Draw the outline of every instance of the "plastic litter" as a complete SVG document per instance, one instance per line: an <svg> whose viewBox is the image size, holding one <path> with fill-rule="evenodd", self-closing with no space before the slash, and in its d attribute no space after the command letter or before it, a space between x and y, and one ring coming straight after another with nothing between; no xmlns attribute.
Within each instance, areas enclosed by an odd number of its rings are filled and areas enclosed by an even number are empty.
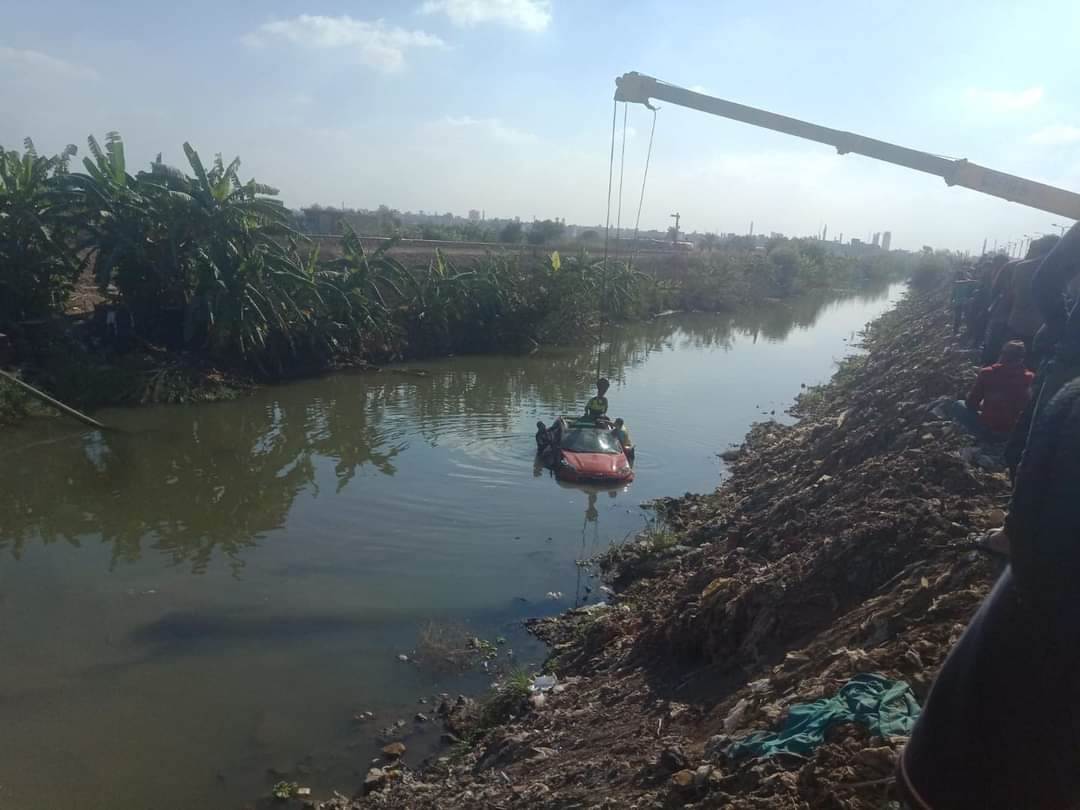
<svg viewBox="0 0 1080 810"><path fill-rule="evenodd" d="M540 675L534 679L530 686L530 691L535 692L543 692L548 691L554 688L558 682L556 675Z"/></svg>

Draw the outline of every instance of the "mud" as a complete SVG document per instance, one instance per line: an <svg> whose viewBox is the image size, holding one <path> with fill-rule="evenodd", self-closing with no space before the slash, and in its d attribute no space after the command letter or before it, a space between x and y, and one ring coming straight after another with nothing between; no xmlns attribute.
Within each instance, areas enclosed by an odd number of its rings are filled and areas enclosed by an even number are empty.
<svg viewBox="0 0 1080 810"><path fill-rule="evenodd" d="M973 441L928 411L934 399L961 394L975 375L975 360L950 335L943 289L914 293L870 328L863 342L868 352L843 364L830 384L806 392L797 403L798 424L756 424L731 463L732 476L717 493L664 500L658 507L673 542L637 541L611 552L598 563L616 588L608 603L534 623L533 630L553 648L548 668L559 676L561 688L514 720L480 734L420 771L406 771L364 798L326 802L324 808L663 808L823 808L878 810L893 801L892 772L902 738L876 739L857 726L839 726L812 756L729 762L723 753L729 741L752 731L777 727L790 705L830 695L856 673L877 672L909 682L921 701L937 668L993 582L998 566L976 549L976 537L1001 521L1009 490L1004 470L969 464L961 451Z"/></svg>

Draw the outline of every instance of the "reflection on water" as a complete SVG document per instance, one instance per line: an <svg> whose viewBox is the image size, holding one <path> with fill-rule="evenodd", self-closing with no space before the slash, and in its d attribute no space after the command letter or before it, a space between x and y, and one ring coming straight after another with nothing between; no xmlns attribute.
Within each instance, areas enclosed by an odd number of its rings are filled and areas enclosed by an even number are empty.
<svg viewBox="0 0 1080 810"><path fill-rule="evenodd" d="M149 548L176 563L189 563L194 572L204 571L215 551L234 564L269 531L282 527L296 496L306 489L318 494L315 459L332 462L338 494L365 468L392 477L397 471L395 460L417 440L434 447L497 439L518 429L514 415L526 403L551 403L548 412L576 410L589 388L596 355L588 348L543 354L539 361L505 357L483 370L439 362L435 371L388 370L378 374L342 375L286 388L268 389L238 403L208 408L163 408L151 411L118 411L109 415L117 430L83 433L65 424L35 425L2 440L6 461L0 471L0 548L18 559L28 541L66 541L74 546L90 535L111 546L113 562L136 560ZM754 342L785 340L792 331L811 328L824 307L836 304L837 298L823 295L776 306L755 308L730 316L665 317L619 329L601 348L604 373L619 383L656 353L717 348L730 352L735 334ZM486 466L464 465L452 477L499 483ZM864 300L881 299L884 288L848 297Z"/></svg>
<svg viewBox="0 0 1080 810"><path fill-rule="evenodd" d="M636 482L619 490L587 489L560 484L533 461L535 421L581 408L591 389L597 360L593 347L550 349L525 357L465 357L364 374L345 374L261 390L232 404L109 411L101 418L118 429L86 432L55 420L29 424L0 437L0 631L7 653L0 671L0 697L8 733L0 737L0 797L21 808L68 806L75 791L86 808L232 806L265 789L266 767L291 766L310 753L337 764L307 779L317 787L352 783L356 764L373 752L371 736L348 722L358 707L411 717L416 696L454 687L397 662L397 653L412 648L418 624L434 617L466 620L481 634L510 634L519 618L595 599L599 588L577 562L644 526L641 501L711 487L723 473L715 455L769 409L783 409L800 387L824 379L856 330L886 307L896 287L839 299L820 297L723 316L673 316L614 330L600 352L614 413L625 417L638 447Z"/></svg>

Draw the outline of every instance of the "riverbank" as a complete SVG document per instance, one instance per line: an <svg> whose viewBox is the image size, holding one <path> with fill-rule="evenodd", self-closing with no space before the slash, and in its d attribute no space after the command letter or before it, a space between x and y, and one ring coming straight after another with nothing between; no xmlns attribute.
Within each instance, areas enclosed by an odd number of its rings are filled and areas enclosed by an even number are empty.
<svg viewBox="0 0 1080 810"><path fill-rule="evenodd" d="M521 704L517 718L476 733L474 741L418 771L405 770L351 807L663 807L671 804L734 808L810 807L879 808L889 798L893 763L902 738L876 738L856 725L840 725L808 756L729 762L722 753L730 741L778 726L792 705L832 695L854 675L872 672L907 682L921 701L940 663L993 581L996 566L975 549L976 535L1000 522L1009 491L1005 474L966 462L969 439L927 412L928 402L961 391L974 375L974 356L958 347L949 334L943 289L914 293L869 329L865 354L844 362L831 383L806 393L796 406L801 420L791 427L768 422L752 428L724 486L712 495L690 495L660 503L663 525L599 560L615 590L605 607L576 610L532 626L553 648L548 666L564 687L531 704ZM322 807L351 806L339 799Z"/></svg>
<svg viewBox="0 0 1080 810"><path fill-rule="evenodd" d="M216 402L233 399L261 385L319 376L340 371L377 371L388 363L433 359L457 354L528 353L547 345L566 345L595 342L613 324L600 322L595 296L600 295L596 268L577 260L559 260L558 272L548 265L530 267L522 276L548 276L565 289L560 293L545 289L542 278L516 282L523 288L540 285L532 294L505 294L516 301L511 312L490 316L491 330L480 323L432 330L420 325L425 320L405 312L398 327L386 327L395 337L366 342L364 350L349 350L344 344L331 354L308 353L306 364L291 363L272 372L216 360L206 352L170 348L133 335L118 344L107 333L105 311L118 311L119 303L94 296L91 281L83 279L67 313L34 323L0 340L19 361L11 370L29 383L71 406L90 413L100 408ZM905 261L897 258L884 275L841 275L842 286L791 290L781 295L772 285L751 287L712 268L687 277L680 286L661 289L658 280L638 275L633 294L623 290L624 302L611 308L620 323L636 323L676 311L737 312L767 303L799 308L800 301L846 297L856 289L872 290L905 273ZM0 427L52 412L9 383L0 379ZM717 286L707 295L698 288L705 283ZM853 279L862 283L857 289L847 286ZM688 297L691 287L701 293Z"/></svg>

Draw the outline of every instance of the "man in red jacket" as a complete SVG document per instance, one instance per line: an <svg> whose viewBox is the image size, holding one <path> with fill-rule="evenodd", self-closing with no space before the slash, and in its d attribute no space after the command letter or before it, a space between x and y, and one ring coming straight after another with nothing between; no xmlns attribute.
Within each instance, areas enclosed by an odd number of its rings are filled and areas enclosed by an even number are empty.
<svg viewBox="0 0 1080 810"><path fill-rule="evenodd" d="M1021 340L1007 342L1001 352L999 361L991 366L981 369L975 382L964 403L969 412L978 414L978 424L995 436L1003 438L1009 434L1030 399L1030 388L1035 375L1025 367L1025 345Z"/></svg>

